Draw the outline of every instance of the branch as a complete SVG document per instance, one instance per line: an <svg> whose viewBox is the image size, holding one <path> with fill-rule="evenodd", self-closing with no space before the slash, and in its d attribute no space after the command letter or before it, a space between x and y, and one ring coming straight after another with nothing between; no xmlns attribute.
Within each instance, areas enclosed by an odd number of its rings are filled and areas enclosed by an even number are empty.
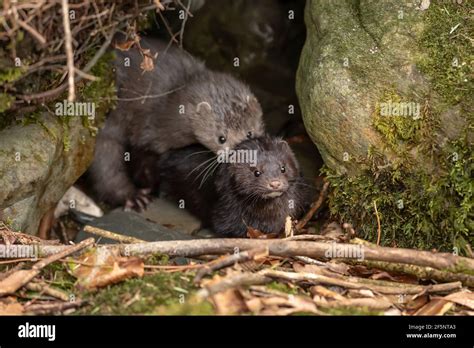
<svg viewBox="0 0 474 348"><path fill-rule="evenodd" d="M74 74L75 70L74 63L74 56L72 46L72 38L70 26L69 15L69 9L68 0L62 0L62 6L63 22L65 37L65 47L67 59L68 77L68 101L73 102L75 99L75 87Z"/></svg>
<svg viewBox="0 0 474 348"><path fill-rule="evenodd" d="M106 238L110 239L124 243L141 243L146 241L140 239L128 236L124 236L116 233L105 230L95 227L87 225L87 226L83 227L85 232L100 236Z"/></svg>
<svg viewBox="0 0 474 348"><path fill-rule="evenodd" d="M154 254L165 254L171 256L193 257L203 255L214 255L234 253L236 247L239 251L268 247L270 255L286 257L301 256L326 259L326 253L334 248L342 250L341 255L353 255L349 257L344 257L337 255L339 259L357 260L353 257L355 245L342 243L331 243L296 241L253 239L239 239L223 238L221 239L211 239L168 241L163 241L122 245L112 245L106 247L119 248L122 254L144 256ZM381 261L417 265L457 273L474 274L474 260L464 257L457 256L449 253L438 253L408 249L366 246L360 247L363 252L363 260ZM62 246L45 246L39 246L41 256L51 255L65 248Z"/></svg>
<svg viewBox="0 0 474 348"><path fill-rule="evenodd" d="M91 245L95 242L93 238L89 238L75 245L69 246L60 246L57 251L46 258L34 264L30 270L21 270L17 271L0 281L0 297L5 295L14 293L19 289L24 286L40 273L41 269L54 262Z"/></svg>
<svg viewBox="0 0 474 348"><path fill-rule="evenodd" d="M305 227L305 225L309 222L316 212L321 206L327 193L329 185L329 182L325 182L318 198L316 202L312 205L310 209L306 214L298 223L296 226L296 230L300 230Z"/></svg>

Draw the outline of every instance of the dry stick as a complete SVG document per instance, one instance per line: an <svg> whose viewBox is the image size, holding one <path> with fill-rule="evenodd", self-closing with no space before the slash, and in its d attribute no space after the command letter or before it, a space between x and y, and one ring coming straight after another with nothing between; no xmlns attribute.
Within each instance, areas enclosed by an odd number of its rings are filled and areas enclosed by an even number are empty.
<svg viewBox="0 0 474 348"><path fill-rule="evenodd" d="M19 289L24 286L40 273L41 269L52 263L73 253L94 244L95 240L93 238L89 238L75 245L70 246L60 247L57 252L33 265L30 270L20 270L12 274L0 281L0 297L5 295L14 293Z"/></svg>
<svg viewBox="0 0 474 348"><path fill-rule="evenodd" d="M188 0L188 4L187 8L178 0L178 3L186 10L186 14L182 22L182 24L179 36L180 36L180 46L182 49L183 45L183 39L185 26L189 16L193 17L192 16L189 11L190 6L191 4L191 0Z"/></svg>
<svg viewBox="0 0 474 348"><path fill-rule="evenodd" d="M282 240L289 241L323 241L321 240L328 241L336 241L337 239L333 237L323 236L324 235L308 234L299 234L301 235L297 235L285 238Z"/></svg>
<svg viewBox="0 0 474 348"><path fill-rule="evenodd" d="M272 281L272 278L263 275L258 273L243 273L235 276L225 278L221 281L217 283L207 286L197 292L197 296L202 297L207 297L222 291L233 288L242 286L259 285L263 285L268 283Z"/></svg>
<svg viewBox="0 0 474 348"><path fill-rule="evenodd" d="M69 301L69 295L64 292L61 290L53 288L45 284L35 283L36 282L31 282L25 285L25 286L28 290L32 291L41 292L44 294L57 298L63 301Z"/></svg>
<svg viewBox="0 0 474 348"><path fill-rule="evenodd" d="M171 256L193 257L204 255L216 255L233 253L235 249L245 250L268 247L270 255L286 257L301 256L307 256L313 258L326 258L325 254L336 246L342 255L353 255L354 245L345 243L331 244L319 242L289 241L274 239L251 239L224 238L220 239L208 239L165 241L120 245L101 246L108 248L118 248L123 255L144 256L154 254L163 254ZM459 273L468 273L474 271L474 259L458 256L448 253L438 253L400 248L362 246L364 260L369 260L411 264ZM57 253L65 248L64 246L56 246L40 245L38 247L41 257ZM339 257L338 259L355 259L352 257Z"/></svg>
<svg viewBox="0 0 474 348"><path fill-rule="evenodd" d="M25 30L33 36L41 45L45 45L46 43L46 39L35 29L26 23L19 19L17 19L18 24Z"/></svg>
<svg viewBox="0 0 474 348"><path fill-rule="evenodd" d="M202 267L197 273L194 279L194 282L197 283L205 276L213 272L218 270L235 264L239 262L245 262L256 259L260 256L268 256L268 249L264 248L257 248L254 249L233 254L221 259L216 260L202 266Z"/></svg>
<svg viewBox="0 0 474 348"><path fill-rule="evenodd" d="M75 87L74 74L75 70L74 63L74 57L72 45L72 38L70 26L69 15L69 9L68 0L62 0L63 25L64 29L65 37L65 47L67 59L68 77L68 101L72 103L75 99Z"/></svg>
<svg viewBox="0 0 474 348"><path fill-rule="evenodd" d="M124 243L142 243L146 241L134 237L126 236L122 235L112 232L95 227L89 225L85 225L84 230L85 232L100 236L106 238L118 241Z"/></svg>
<svg viewBox="0 0 474 348"><path fill-rule="evenodd" d="M329 182L325 182L319 196L317 200L312 206L305 216L298 222L296 226L296 230L300 230L305 227L305 226L311 219L322 204L327 193L329 185Z"/></svg>
<svg viewBox="0 0 474 348"><path fill-rule="evenodd" d="M375 213L377 221L378 228L377 229L377 241L376 245L378 246L380 245L381 233L381 227L380 220L377 208L376 201L373 202L374 205Z"/></svg>
<svg viewBox="0 0 474 348"><path fill-rule="evenodd" d="M371 281L370 279L346 277L336 278L326 276L312 273L302 272L288 272L269 269L265 269L257 273L265 277L284 279L290 281L307 281L311 282L338 286L350 289L369 289L379 293L396 295L397 294L417 294L423 291L430 293L443 292L460 289L462 288L461 282L456 282L441 284L430 285L428 286L403 284L384 281ZM385 285L378 285L380 284L387 284Z"/></svg>
<svg viewBox="0 0 474 348"><path fill-rule="evenodd" d="M67 89L69 83L65 83L55 88L50 90L29 95L19 95L18 98L28 102L36 101L38 100L43 101L55 98L57 96ZM92 69L100 58L104 55L112 40L116 30L114 29L111 33L108 39L104 42L100 48L89 62L82 70L82 72L87 73ZM76 83L82 80L81 76L75 78Z"/></svg>
<svg viewBox="0 0 474 348"><path fill-rule="evenodd" d="M418 278L419 279L429 279L441 282L446 282L461 281L465 286L474 287L474 275L447 272L429 267L423 267L414 265L398 263L391 263L379 261L357 261L345 260L350 264L361 264L371 268L381 269L389 272L409 274Z"/></svg>
<svg viewBox="0 0 474 348"><path fill-rule="evenodd" d="M334 301L324 301L317 299L313 299L313 300L317 306L328 308L353 307L364 307L372 309L381 310L387 309L395 305L386 299L376 298L355 298L347 299L345 298L340 300Z"/></svg>
<svg viewBox="0 0 474 348"><path fill-rule="evenodd" d="M61 312L68 309L78 307L85 303L84 301L75 301L73 302L64 302L54 303L38 304L34 304L25 306L25 311L39 315L52 314L50 313Z"/></svg>

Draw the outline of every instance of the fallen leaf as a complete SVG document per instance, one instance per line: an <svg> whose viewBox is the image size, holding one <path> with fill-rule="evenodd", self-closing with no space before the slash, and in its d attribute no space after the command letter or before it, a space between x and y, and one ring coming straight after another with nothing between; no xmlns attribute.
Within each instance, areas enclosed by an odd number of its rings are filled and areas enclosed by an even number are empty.
<svg viewBox="0 0 474 348"><path fill-rule="evenodd" d="M217 313L223 315L231 315L243 313L248 311L248 308L239 290L235 289L230 289L214 294L211 298L215 306Z"/></svg>
<svg viewBox="0 0 474 348"><path fill-rule="evenodd" d="M291 237L293 236L294 232L293 227L292 220L290 216L287 216L285 222L284 234L286 238Z"/></svg>
<svg viewBox="0 0 474 348"><path fill-rule="evenodd" d="M428 9L430 5L430 0L422 0L421 4L420 5L420 10L424 11Z"/></svg>
<svg viewBox="0 0 474 348"><path fill-rule="evenodd" d="M266 234L257 229L254 228L250 226L247 227L247 232L246 234L248 238L253 239L271 239L278 238L279 235L275 233L270 233Z"/></svg>
<svg viewBox="0 0 474 348"><path fill-rule="evenodd" d="M336 300L344 300L345 298L341 295L338 293L328 289L327 288L320 285L315 285L317 286L311 286L310 291L313 296L317 296L318 295L325 298L328 298Z"/></svg>
<svg viewBox="0 0 474 348"><path fill-rule="evenodd" d="M130 40L120 43L115 43L114 47L122 51L127 51L137 42L134 40Z"/></svg>
<svg viewBox="0 0 474 348"><path fill-rule="evenodd" d="M255 297L250 299L245 302L248 309L254 314L259 314L261 311L263 307L263 305L261 299L257 297Z"/></svg>
<svg viewBox="0 0 474 348"><path fill-rule="evenodd" d="M140 65L140 68L145 71L152 71L154 68L153 55L152 57L150 49L142 49L143 60Z"/></svg>
<svg viewBox="0 0 474 348"><path fill-rule="evenodd" d="M0 296L8 294L12 294L22 287L37 275L39 274L39 270L33 270L20 270L16 271L0 281Z"/></svg>
<svg viewBox="0 0 474 348"><path fill-rule="evenodd" d="M449 301L442 299L433 299L413 314L416 316L429 315L443 315L451 309L453 305L453 303Z"/></svg>
<svg viewBox="0 0 474 348"><path fill-rule="evenodd" d="M164 4L161 4L160 0L154 0L154 4L155 4L157 8L156 10L157 12L162 11L166 10L164 9L166 8L162 5Z"/></svg>
<svg viewBox="0 0 474 348"><path fill-rule="evenodd" d="M89 289L95 289L119 282L130 277L142 277L144 273L144 263L140 258L134 257L121 257L117 250L102 248L97 248L80 256L78 259L70 259L69 268L72 275L78 278L77 286ZM74 262L76 260L79 262Z"/></svg>
<svg viewBox="0 0 474 348"><path fill-rule="evenodd" d="M0 301L0 315L22 315L24 312L24 308L22 304L18 303L16 299L11 297L7 298Z"/></svg>
<svg viewBox="0 0 474 348"><path fill-rule="evenodd" d="M469 292L465 291L461 291L445 296L443 299L462 305L471 309L474 309L474 293Z"/></svg>

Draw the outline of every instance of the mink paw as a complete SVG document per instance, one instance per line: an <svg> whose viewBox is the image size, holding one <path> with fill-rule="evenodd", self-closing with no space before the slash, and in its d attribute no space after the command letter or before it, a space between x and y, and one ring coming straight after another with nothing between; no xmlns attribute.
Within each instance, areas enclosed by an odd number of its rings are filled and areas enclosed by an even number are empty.
<svg viewBox="0 0 474 348"><path fill-rule="evenodd" d="M138 212L142 212L142 211L146 210L147 206L152 200L151 193L151 189L146 188L148 189L141 189L136 192L132 197L126 200L124 207L124 211L129 211L134 210Z"/></svg>

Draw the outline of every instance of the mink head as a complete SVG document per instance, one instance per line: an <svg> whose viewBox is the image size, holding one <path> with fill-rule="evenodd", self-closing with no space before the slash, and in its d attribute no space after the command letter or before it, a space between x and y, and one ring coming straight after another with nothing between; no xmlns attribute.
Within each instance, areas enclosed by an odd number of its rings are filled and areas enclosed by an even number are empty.
<svg viewBox="0 0 474 348"><path fill-rule="evenodd" d="M239 161L228 165L228 169L237 188L238 193L245 196L263 199L272 199L284 195L295 182L300 175L299 167L296 159L288 143L280 138L276 138L266 136L245 141L236 148L238 156L235 158L255 158L255 161ZM255 157L249 154L245 155L243 151L254 151Z"/></svg>
<svg viewBox="0 0 474 348"><path fill-rule="evenodd" d="M233 149L244 140L251 139L263 135L264 129L262 118L262 111L259 102L246 85L227 74L213 72L193 81L189 87L189 92L192 96L193 105L191 107L194 111L192 119L194 134L200 143L216 153L227 148Z"/></svg>

